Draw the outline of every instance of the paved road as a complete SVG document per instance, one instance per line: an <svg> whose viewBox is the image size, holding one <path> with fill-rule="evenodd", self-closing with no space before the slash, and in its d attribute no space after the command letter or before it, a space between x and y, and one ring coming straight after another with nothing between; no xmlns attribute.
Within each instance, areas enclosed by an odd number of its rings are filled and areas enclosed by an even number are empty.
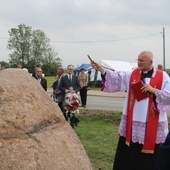
<svg viewBox="0 0 170 170"><path fill-rule="evenodd" d="M126 92L120 92L112 93L108 93L96 90L88 90L88 94L87 92L88 96L100 96L109 97L113 97L124 98L126 94ZM47 91L50 95L52 92L52 88L48 88Z"/></svg>
<svg viewBox="0 0 170 170"><path fill-rule="evenodd" d="M125 97L126 93L125 92L109 93L101 92L103 91L88 90L87 105L86 109L92 109L107 110L122 111ZM52 93L52 88L49 88L47 91L49 94L50 96ZM78 94L79 96L79 93Z"/></svg>
<svg viewBox="0 0 170 170"><path fill-rule="evenodd" d="M125 98L121 97L117 97L101 96L88 96L87 105L86 109L87 108L92 109L107 110L117 111L121 111L123 110L123 106Z"/></svg>
<svg viewBox="0 0 170 170"><path fill-rule="evenodd" d="M126 92L107 93L105 92L92 90L88 90L88 96L87 105L87 109L94 109L105 110L122 111L125 98L126 94ZM52 93L52 88L48 88L47 92L50 94ZM168 112L168 117L170 117L170 112Z"/></svg>

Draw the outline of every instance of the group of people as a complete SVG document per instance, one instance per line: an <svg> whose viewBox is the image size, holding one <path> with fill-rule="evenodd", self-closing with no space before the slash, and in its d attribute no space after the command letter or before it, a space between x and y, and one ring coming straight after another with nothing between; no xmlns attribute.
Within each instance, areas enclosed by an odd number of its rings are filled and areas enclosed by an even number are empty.
<svg viewBox="0 0 170 170"><path fill-rule="evenodd" d="M79 75L74 75L74 66L72 65L68 65L67 68L67 73L64 73L64 69L62 67L58 67L57 70L56 80L53 84L52 86L53 88L53 97L54 97L56 102L57 102L60 109L62 111L65 118L68 122L68 118L70 118L70 125L74 128L79 122L79 120L76 114L71 114L71 111L66 110L65 103L66 98L68 95L69 94L77 94L79 91L80 95L80 99L79 103L78 107L84 107L85 109L87 102L87 92L88 78L88 74L84 71L87 71L83 67L80 71ZM46 92L47 90L47 80L43 77L42 73L42 69L38 67L35 67L35 71L32 75L41 85L44 89Z"/></svg>
<svg viewBox="0 0 170 170"><path fill-rule="evenodd" d="M81 100L77 102L79 108L80 107L86 107L87 99L87 92L88 78L88 74L84 72L86 71L85 68L82 68L78 76L74 75L74 66L72 65L68 65L66 74L64 73L64 69L61 67L57 68L57 71L56 80L53 84L53 95L55 95L56 101L57 102L59 107L63 113L64 117L68 122L68 118L70 118L70 123L73 128L79 123L79 120L76 114L71 115L70 112L67 112L64 104L65 104L65 99L68 94L77 94L79 91ZM47 91L47 81L45 77L43 75L42 68L38 67L35 67L34 72L32 75L40 84L45 91ZM18 63L17 66L18 69L24 69L21 63Z"/></svg>
<svg viewBox="0 0 170 170"><path fill-rule="evenodd" d="M124 170L128 169L133 170L170 170L170 136L167 116L167 112L170 107L170 78L168 74L160 68L155 68L153 65L153 56L152 52L148 51L143 51L138 55L137 62L138 67L133 69L132 71L120 71L122 72L112 71L104 68L98 63L92 60L91 63L92 67L100 72L101 72L102 82L102 91L111 93L121 91L127 91L119 128L118 132L119 139L115 156L114 161L113 170ZM142 82L142 86L138 89L132 90L132 86L139 83L137 82ZM143 93L147 93L146 97L139 100L135 97Z"/></svg>
<svg viewBox="0 0 170 170"><path fill-rule="evenodd" d="M118 72L104 69L101 65L94 61L91 62L92 67L100 72L101 72L102 82L102 91L111 92L126 91L127 93L119 129L118 133L119 135L119 140L115 157L114 161L113 170L122 170L126 169L139 170L151 170L161 170L158 166L158 154L163 143L164 143L169 131L168 127L167 110L170 105L170 79L168 74L163 71L163 66L159 64L157 68L153 68L153 56L152 52L148 51L142 51L138 56L137 62L138 68L131 70L133 71L124 72L126 71ZM78 76L73 75L74 65L68 65L66 74L64 74L64 69L60 68L57 69L57 73L56 80L53 85L54 94L58 95L58 104L67 121L68 118L65 114L62 106L64 97L67 93L76 93L80 92L82 107L86 107L87 97L88 74L85 73L86 69L81 69L81 70ZM139 101L135 100L135 95L131 88L132 85L142 80L143 86L141 90L144 93L148 93L148 97ZM71 126L74 127L79 121L77 117L72 121L71 119Z"/></svg>
<svg viewBox="0 0 170 170"><path fill-rule="evenodd" d="M170 107L170 77L163 69L163 65L158 65L157 69L153 65L153 54L149 51L143 51L138 55L137 62L138 67L130 71L123 71L119 72L106 69L96 62L92 60L91 63L92 67L101 73L102 81L102 91L111 93L121 91L126 91L127 96L126 96L118 133L119 139L114 160L113 170L124 170L128 169L135 170L168 170L170 167L170 134L168 125L167 112ZM76 93L80 92L81 102L83 107L86 107L87 97L88 74L85 73L85 69L81 70L78 76L73 74L74 66L72 65L68 65L66 75L62 68L58 68L56 80L53 85L54 93L59 96L58 101L59 108L64 112L62 106L65 95L69 93ZM142 93L146 93L148 94L146 98L139 100L135 98L136 94L131 87L141 81L143 86L139 89ZM76 116L71 122L71 126L74 127L79 121Z"/></svg>
<svg viewBox="0 0 170 170"><path fill-rule="evenodd" d="M72 65L68 65L67 68L67 72L65 75L64 70L64 69L60 67L57 70L56 80L53 84L53 92L54 94L57 99L58 106L59 106L64 115L66 120L68 121L68 118L70 118L70 125L74 128L79 122L79 120L76 114L72 114L71 116L71 111L67 111L64 106L65 106L66 98L68 95L69 94L77 94L79 91L81 100L80 103L81 103L81 107L86 107L87 99L87 92L88 78L88 74L86 73L84 68L82 68L78 76L74 75L74 66Z"/></svg>
<svg viewBox="0 0 170 170"><path fill-rule="evenodd" d="M168 124L167 113L170 106L170 77L163 69L163 65L158 65L157 69L153 65L153 54L149 51L143 51L138 55L137 62L138 67L130 71L123 71L119 72L106 69L94 60L91 61L92 68L100 72L101 72L102 82L102 91L111 93L121 91L126 91L126 96L118 132L119 138L113 165L113 170L124 170L128 169L133 170L170 170L170 134ZM63 113L64 114L63 103L64 98L68 93L75 94L80 93L82 106L86 108L88 76L85 72L85 69L82 69L78 76L73 74L74 69L74 65L68 65L66 74L64 74L64 68L57 68L57 73L56 80L53 85L53 91L58 100L58 105ZM33 75L47 92L47 81L42 75L42 68L36 68ZM78 117L74 117L70 123L73 128L79 121ZM132 87L139 82L142 82L142 86L137 90L132 90ZM146 97L137 100L136 95L140 95L140 93L147 93ZM69 118L64 115L66 120Z"/></svg>

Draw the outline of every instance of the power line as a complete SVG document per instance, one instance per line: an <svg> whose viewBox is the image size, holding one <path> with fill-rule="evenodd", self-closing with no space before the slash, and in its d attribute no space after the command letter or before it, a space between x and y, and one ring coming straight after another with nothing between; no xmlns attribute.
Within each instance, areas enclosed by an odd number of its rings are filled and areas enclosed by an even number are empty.
<svg viewBox="0 0 170 170"><path fill-rule="evenodd" d="M133 39L138 39L142 38L156 35L161 34L162 34L162 32L158 32L158 33L144 35L140 36L132 37L117 39L107 40L81 40L77 41L69 40L68 41L64 40L57 40L59 41L55 40L51 40L51 42L56 43L101 43L108 42L121 41ZM8 39L10 38L4 37L0 37L0 39Z"/></svg>
<svg viewBox="0 0 170 170"><path fill-rule="evenodd" d="M122 41L124 40L137 39L141 38L146 37L157 35L162 33L163 32L158 32L160 33L149 34L141 36L133 37L119 39L109 40L90 40L84 41L86 40L80 41L75 41L69 40L71 41L66 41L60 40L62 41L57 41L51 40L51 42L58 43L98 43L102 42L100 43L107 42Z"/></svg>
<svg viewBox="0 0 170 170"><path fill-rule="evenodd" d="M0 39L10 39L5 37L4 37L0 37Z"/></svg>

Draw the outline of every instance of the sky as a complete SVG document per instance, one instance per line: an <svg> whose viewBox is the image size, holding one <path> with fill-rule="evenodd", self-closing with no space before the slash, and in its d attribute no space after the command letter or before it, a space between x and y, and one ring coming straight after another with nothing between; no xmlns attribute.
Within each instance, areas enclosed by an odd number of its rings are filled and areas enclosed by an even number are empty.
<svg viewBox="0 0 170 170"><path fill-rule="evenodd" d="M43 31L50 40L51 47L58 53L57 57L61 58L65 69L70 63L77 67L83 63L87 64L90 63L86 55L90 55L92 59L98 62L102 60L110 60L127 61L132 63L136 62L139 53L144 50L148 50L154 53L154 66L165 63L165 68L170 68L170 47L170 20L169 18L170 0L91 0L0 0L0 61L9 61L9 54L13 52L7 49L7 43L9 36L8 31L12 28L16 28L21 24L32 27L33 30L39 29ZM163 27L164 31L165 39L163 39ZM165 40L165 45L163 45L163 40ZM165 58L163 54L165 51Z"/></svg>

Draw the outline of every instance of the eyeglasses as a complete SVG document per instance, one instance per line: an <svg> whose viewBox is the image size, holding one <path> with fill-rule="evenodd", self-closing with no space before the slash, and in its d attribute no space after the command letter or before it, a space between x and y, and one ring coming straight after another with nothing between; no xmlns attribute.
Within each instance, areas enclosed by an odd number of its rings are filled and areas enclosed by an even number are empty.
<svg viewBox="0 0 170 170"><path fill-rule="evenodd" d="M149 61L151 60L148 60L136 59L136 63L137 62L143 63Z"/></svg>

